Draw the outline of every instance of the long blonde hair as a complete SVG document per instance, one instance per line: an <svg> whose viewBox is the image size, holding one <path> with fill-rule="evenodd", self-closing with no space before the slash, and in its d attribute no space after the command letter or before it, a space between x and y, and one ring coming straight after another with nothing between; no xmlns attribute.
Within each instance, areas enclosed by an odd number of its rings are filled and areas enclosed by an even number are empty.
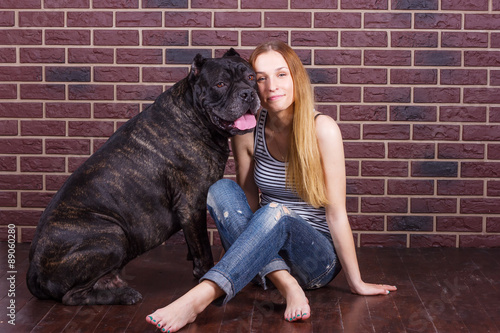
<svg viewBox="0 0 500 333"><path fill-rule="evenodd" d="M327 194L323 168L316 135L314 117L314 98L312 88L308 74L300 59L290 46L280 41L271 41L260 45L252 52L249 61L253 67L257 58L261 54L272 50L281 54L288 65L292 77L294 89L294 113L286 171L287 186L291 186L303 200L315 207L322 207L328 204Z"/></svg>

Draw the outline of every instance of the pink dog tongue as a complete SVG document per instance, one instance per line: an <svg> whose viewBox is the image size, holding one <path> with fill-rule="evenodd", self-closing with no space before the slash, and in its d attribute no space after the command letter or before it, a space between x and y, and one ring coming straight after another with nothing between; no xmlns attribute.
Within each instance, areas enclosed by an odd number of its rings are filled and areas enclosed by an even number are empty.
<svg viewBox="0 0 500 333"><path fill-rule="evenodd" d="M240 130L245 130L250 129L256 126L256 117L250 114L245 114L245 115L237 119L234 123L234 127L235 127Z"/></svg>

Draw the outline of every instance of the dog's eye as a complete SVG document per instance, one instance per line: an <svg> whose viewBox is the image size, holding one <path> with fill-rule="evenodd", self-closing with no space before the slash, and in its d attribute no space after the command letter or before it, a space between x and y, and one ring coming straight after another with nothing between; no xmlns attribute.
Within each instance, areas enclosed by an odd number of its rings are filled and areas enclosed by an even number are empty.
<svg viewBox="0 0 500 333"><path fill-rule="evenodd" d="M227 85L223 82L219 82L216 86L219 88L221 88Z"/></svg>
<svg viewBox="0 0 500 333"><path fill-rule="evenodd" d="M248 80L253 81L254 81L255 77L254 75L249 75L248 78Z"/></svg>

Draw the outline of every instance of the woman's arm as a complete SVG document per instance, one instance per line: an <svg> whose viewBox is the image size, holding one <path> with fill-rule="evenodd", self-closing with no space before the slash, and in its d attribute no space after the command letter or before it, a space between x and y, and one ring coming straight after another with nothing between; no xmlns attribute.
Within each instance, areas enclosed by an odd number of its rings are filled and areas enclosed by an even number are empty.
<svg viewBox="0 0 500 333"><path fill-rule="evenodd" d="M326 209L326 218L330 230L337 254L344 270L346 277L352 292L363 295L387 294L391 291L396 290L396 286L369 284L362 281L358 264L353 237L347 215L346 206L346 185L345 164L342 137L339 127L333 119L327 116L321 116L316 123L316 130L320 152L322 160L329 203Z"/></svg>
<svg viewBox="0 0 500 333"><path fill-rule="evenodd" d="M245 193L251 209L254 213L259 207L259 192L254 180L254 163L253 154L254 136L252 132L242 135L238 135L231 138L232 149L236 167L236 180Z"/></svg>

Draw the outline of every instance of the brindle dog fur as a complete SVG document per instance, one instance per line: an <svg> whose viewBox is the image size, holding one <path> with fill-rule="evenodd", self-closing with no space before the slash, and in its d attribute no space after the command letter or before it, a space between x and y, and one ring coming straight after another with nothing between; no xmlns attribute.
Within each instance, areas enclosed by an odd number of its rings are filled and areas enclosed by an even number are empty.
<svg viewBox="0 0 500 333"><path fill-rule="evenodd" d="M261 104L256 92L255 72L232 48L221 58L207 59L197 54L188 76L160 95L153 104L121 126L100 149L72 174L50 202L41 217L31 247L27 284L32 294L41 299L54 299L68 305L93 304L134 304L142 298L141 294L128 286L119 276L121 269L134 258L158 246L182 228L193 263L193 275L199 278L214 265L206 227L206 198L209 186L222 177L229 154L228 137L249 132L252 128L238 129L234 121L244 115L255 115Z"/></svg>

